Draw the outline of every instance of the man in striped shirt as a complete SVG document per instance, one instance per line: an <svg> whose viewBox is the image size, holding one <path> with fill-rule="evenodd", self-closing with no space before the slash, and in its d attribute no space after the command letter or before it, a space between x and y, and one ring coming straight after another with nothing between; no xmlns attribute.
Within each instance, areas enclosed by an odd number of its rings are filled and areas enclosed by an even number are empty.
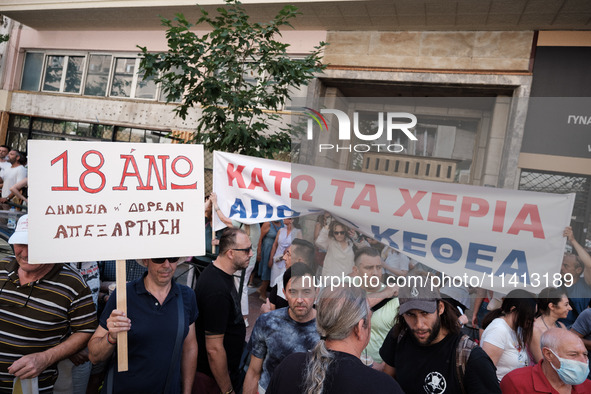
<svg viewBox="0 0 591 394"><path fill-rule="evenodd" d="M51 393L57 375L56 363L76 353L85 347L97 325L96 312L90 290L80 275L67 264L37 264L33 265L28 263L28 216L24 215L20 218L15 232L8 241L13 245L16 259L0 261L0 393L11 393L15 377L22 379L38 378L39 392Z"/></svg>

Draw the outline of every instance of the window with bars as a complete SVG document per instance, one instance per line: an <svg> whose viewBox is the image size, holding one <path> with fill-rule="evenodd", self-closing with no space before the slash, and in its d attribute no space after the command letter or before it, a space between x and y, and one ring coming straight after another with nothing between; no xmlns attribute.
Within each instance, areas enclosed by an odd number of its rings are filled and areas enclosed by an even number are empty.
<svg viewBox="0 0 591 394"><path fill-rule="evenodd" d="M573 219L572 224L575 236L582 245L585 238L590 239L587 229L591 228L591 177L582 175L546 172L524 169L521 173L519 185L520 190L562 194L571 193L575 193L576 196L572 215ZM591 243L587 241L587 245L591 245Z"/></svg>
<svg viewBox="0 0 591 394"><path fill-rule="evenodd" d="M167 131L109 125L77 121L73 121L17 115L10 115L7 133L7 145L15 149L26 151L26 143L28 139L65 140L92 141L146 142L151 143L170 143L181 138L172 137Z"/></svg>

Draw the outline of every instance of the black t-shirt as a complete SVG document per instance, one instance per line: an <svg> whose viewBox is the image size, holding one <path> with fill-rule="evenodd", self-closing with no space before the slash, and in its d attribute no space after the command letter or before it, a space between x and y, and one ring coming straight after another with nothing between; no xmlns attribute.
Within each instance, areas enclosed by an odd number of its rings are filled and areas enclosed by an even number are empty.
<svg viewBox="0 0 591 394"><path fill-rule="evenodd" d="M335 357L329 368L324 381L324 389L322 394L375 394L403 394L399 384L389 376L364 365L358 358L350 354L331 350ZM294 353L284 359L275 370L265 394L299 394L303 392L302 386L303 378L308 361L309 353Z"/></svg>
<svg viewBox="0 0 591 394"><path fill-rule="evenodd" d="M199 314L196 324L196 330L199 350L197 370L213 377L209 364L205 343L205 332L213 334L224 334L223 344L226 352L228 368L233 385L239 374L239 365L245 340L246 328L241 311L239 299L234 283L233 277L211 264L206 267L200 276L195 289Z"/></svg>
<svg viewBox="0 0 591 394"><path fill-rule="evenodd" d="M392 329L387 336L380 350L380 355L386 364L396 369L396 379L406 394L441 394L462 393L456 374L456 350L460 335L448 334L444 339L435 344L427 346L419 345L411 333L406 333L398 343L398 338L393 336ZM471 351L470 356L466 364L466 371L464 379L464 387L467 393L501 393L496 376L496 369L490 358L479 346Z"/></svg>
<svg viewBox="0 0 591 394"><path fill-rule="evenodd" d="M277 285L270 287L270 291L269 300L274 306L275 304L275 309L277 309L284 308L289 306L288 302L277 294L278 290L278 289Z"/></svg>

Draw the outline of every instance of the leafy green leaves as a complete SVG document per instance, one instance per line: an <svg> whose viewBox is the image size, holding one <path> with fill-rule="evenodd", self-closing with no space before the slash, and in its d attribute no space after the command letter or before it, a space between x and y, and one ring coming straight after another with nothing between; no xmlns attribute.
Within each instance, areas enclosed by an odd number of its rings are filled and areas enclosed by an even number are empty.
<svg viewBox="0 0 591 394"><path fill-rule="evenodd" d="M271 133L271 124L279 119L277 112L282 109L289 95L290 89L305 85L327 66L321 64L321 54L326 44L322 42L309 54L302 59L289 58L287 51L290 45L277 41L282 27L291 27L289 21L300 13L294 5L287 5L268 23L252 23L238 0L226 0L226 7L218 8L218 15L212 17L203 9L195 27L213 30L200 36L191 31L194 26L181 14L177 14L173 21L163 18L162 23L167 29L166 33L169 49L167 53L150 53L146 47L139 47L143 56L140 67L145 73L145 77L154 76L156 81L162 83L168 102L183 100L174 110L184 120L190 108L198 105L202 106L202 115L196 126L195 142L204 144L206 149L240 153L252 156L272 158L275 154L291 151L290 136L284 127Z"/></svg>

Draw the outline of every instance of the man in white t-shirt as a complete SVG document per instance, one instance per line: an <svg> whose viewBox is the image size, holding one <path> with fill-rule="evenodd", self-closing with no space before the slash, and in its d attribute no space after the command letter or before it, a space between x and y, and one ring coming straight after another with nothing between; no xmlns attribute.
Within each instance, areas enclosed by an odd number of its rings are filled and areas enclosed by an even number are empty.
<svg viewBox="0 0 591 394"><path fill-rule="evenodd" d="M3 181L2 192L2 196L0 199L0 203L5 203L15 196L10 190L12 186L23 179L27 176L26 168L20 163L22 153L16 150L11 150L8 154L8 160L11 165L8 167L2 167L0 171L0 176Z"/></svg>
<svg viewBox="0 0 591 394"><path fill-rule="evenodd" d="M8 161L8 157L7 157L10 150L10 148L6 145L0 145L0 166L2 166L2 163L9 163Z"/></svg>
<svg viewBox="0 0 591 394"><path fill-rule="evenodd" d="M384 264L383 268L385 269L387 274L397 276L405 276L408 274L410 261L407 256L394 249L390 247L386 247L382 252L382 257L384 260Z"/></svg>

